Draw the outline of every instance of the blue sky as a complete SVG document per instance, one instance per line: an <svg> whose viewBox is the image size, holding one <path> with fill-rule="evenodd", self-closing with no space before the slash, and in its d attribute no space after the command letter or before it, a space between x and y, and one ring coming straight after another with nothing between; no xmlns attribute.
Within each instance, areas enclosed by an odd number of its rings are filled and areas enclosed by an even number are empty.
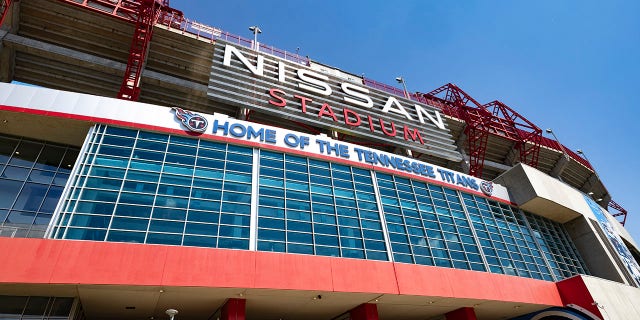
<svg viewBox="0 0 640 320"><path fill-rule="evenodd" d="M553 128L561 142L572 150L583 149L615 200L630 212L626 227L640 243L640 202L638 193L640 148L637 104L640 100L640 26L640 1L384 1L380 0L362 1L309 0L249 1L171 0L171 6L184 12L187 18L248 38L253 37L247 27L257 24L264 32L258 36L260 42L290 51L300 48L300 54L329 65L388 84L395 84L395 77L404 76L410 92L427 92L449 82L455 83L482 104L499 99L542 128Z"/></svg>

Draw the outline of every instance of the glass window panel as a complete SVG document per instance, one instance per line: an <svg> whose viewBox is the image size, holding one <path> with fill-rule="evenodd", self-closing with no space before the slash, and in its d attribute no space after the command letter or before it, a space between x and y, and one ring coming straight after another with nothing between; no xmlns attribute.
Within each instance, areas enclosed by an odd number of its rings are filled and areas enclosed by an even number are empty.
<svg viewBox="0 0 640 320"><path fill-rule="evenodd" d="M314 232L319 234L336 235L338 234L338 230L336 226L329 225L315 224L314 225Z"/></svg>
<svg viewBox="0 0 640 320"><path fill-rule="evenodd" d="M11 211L7 217L5 222L6 224L10 224L14 226L25 225L21 227L26 227L30 226L33 222L36 214L32 212L15 211Z"/></svg>
<svg viewBox="0 0 640 320"><path fill-rule="evenodd" d="M198 210L202 210L216 212L220 211L220 201L206 200L191 199L189 203L189 208L191 209Z"/></svg>
<svg viewBox="0 0 640 320"><path fill-rule="evenodd" d="M207 247L216 247L217 245L217 239L213 237L190 236L187 235L184 236L183 245L186 246Z"/></svg>
<svg viewBox="0 0 640 320"><path fill-rule="evenodd" d="M166 143L156 141L138 140L136 144L136 148L139 149L144 149L156 151L163 152L165 151L167 147Z"/></svg>
<svg viewBox="0 0 640 320"><path fill-rule="evenodd" d="M130 218L114 217L111 226L112 229L138 230L142 231L146 231L149 221L148 219L138 219ZM144 240L144 235L143 238Z"/></svg>
<svg viewBox="0 0 640 320"><path fill-rule="evenodd" d="M286 252L286 248L285 243L274 242L266 241L258 241L258 250L261 251L282 252Z"/></svg>
<svg viewBox="0 0 640 320"><path fill-rule="evenodd" d="M262 240L283 241L284 243L286 235L284 231L276 230L259 229L258 232L258 239Z"/></svg>
<svg viewBox="0 0 640 320"><path fill-rule="evenodd" d="M16 181L6 180L0 179L0 208L10 208L12 205L22 185L22 181Z"/></svg>
<svg viewBox="0 0 640 320"><path fill-rule="evenodd" d="M340 249L336 247L332 247L316 246L316 255L327 256L333 256L335 257L340 256Z"/></svg>
<svg viewBox="0 0 640 320"><path fill-rule="evenodd" d="M234 226L229 226L221 225L219 231L219 235L222 236L229 237L244 238L248 238L249 236L249 228Z"/></svg>
<svg viewBox="0 0 640 320"><path fill-rule="evenodd" d="M185 228L185 233L190 234L206 235L213 236L217 236L218 232L218 226L217 224L195 223L187 222Z"/></svg>
<svg viewBox="0 0 640 320"><path fill-rule="evenodd" d="M13 207L13 209L18 210L37 211L45 197L48 187L48 186L39 184L31 183L26 183L17 198Z"/></svg>
<svg viewBox="0 0 640 320"><path fill-rule="evenodd" d="M306 254L313 254L313 246L310 245L306 245L289 243L288 245L287 243L287 252L291 253Z"/></svg>
<svg viewBox="0 0 640 320"><path fill-rule="evenodd" d="M116 208L115 214L119 216L124 216L139 217L146 218L150 217L152 208L151 207L143 206L127 205L119 204ZM113 207L113 204L110 205Z"/></svg>
<svg viewBox="0 0 640 320"><path fill-rule="evenodd" d="M148 233L146 243L153 244L180 245L182 240L182 235L169 234L161 233Z"/></svg>
<svg viewBox="0 0 640 320"><path fill-rule="evenodd" d="M120 242L140 243L144 243L145 236L145 232L136 232L118 231L112 230L114 231L110 231L107 237L107 241Z"/></svg>
<svg viewBox="0 0 640 320"><path fill-rule="evenodd" d="M235 239L229 238L219 238L218 243L218 247L220 248L239 249L243 249L248 250L249 242L248 240Z"/></svg>
<svg viewBox="0 0 640 320"><path fill-rule="evenodd" d="M106 230L93 229L75 228L67 228L65 239L87 240L104 241L106 233Z"/></svg>
<svg viewBox="0 0 640 320"><path fill-rule="evenodd" d="M29 168L18 167L14 166L6 166L6 167L1 177L2 178L12 179L24 181L29 174L30 170Z"/></svg>

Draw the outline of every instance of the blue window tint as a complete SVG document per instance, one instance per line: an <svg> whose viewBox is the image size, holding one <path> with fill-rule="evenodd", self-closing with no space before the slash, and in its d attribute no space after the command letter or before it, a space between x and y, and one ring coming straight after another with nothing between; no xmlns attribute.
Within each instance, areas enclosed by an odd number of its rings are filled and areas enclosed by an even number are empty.
<svg viewBox="0 0 640 320"><path fill-rule="evenodd" d="M108 228L110 221L110 216L89 215L75 214L72 218L70 224L72 226L88 227L97 228Z"/></svg>
<svg viewBox="0 0 640 320"><path fill-rule="evenodd" d="M91 202L79 201L76 208L76 212L86 213L103 214L111 214L113 211L115 205L112 203L105 203Z"/></svg>
<svg viewBox="0 0 640 320"><path fill-rule="evenodd" d="M260 251L282 252L286 252L286 248L285 243L274 242L266 241L258 241L258 244L257 249Z"/></svg>
<svg viewBox="0 0 640 320"><path fill-rule="evenodd" d="M351 249L342 249L342 255L345 257L351 258L355 258L364 259L365 258L363 250Z"/></svg>
<svg viewBox="0 0 640 320"><path fill-rule="evenodd" d="M220 223L222 224L226 224L242 226L249 226L250 217L248 216L240 215L222 214L221 216Z"/></svg>
<svg viewBox="0 0 640 320"><path fill-rule="evenodd" d="M226 191L223 194L223 196L222 200L224 201L228 201L244 203L250 203L251 197L249 194L245 194L233 192Z"/></svg>
<svg viewBox="0 0 640 320"><path fill-rule="evenodd" d="M283 209L264 207L259 207L259 216L283 218L285 217L285 212Z"/></svg>
<svg viewBox="0 0 640 320"><path fill-rule="evenodd" d="M314 224L314 232L319 234L336 235L338 234L338 230L336 226L330 225Z"/></svg>
<svg viewBox="0 0 640 320"><path fill-rule="evenodd" d="M276 187L280 187L280 188L284 187L284 181L281 179L265 177L260 177L259 184L260 182L260 185Z"/></svg>
<svg viewBox="0 0 640 320"><path fill-rule="evenodd" d="M154 141L138 140L136 146L137 149L144 149L156 151L163 152L166 150L166 143L158 142Z"/></svg>
<svg viewBox="0 0 640 320"><path fill-rule="evenodd" d="M199 222L218 223L219 221L220 216L218 213L201 211L190 210L187 215L187 220L190 221Z"/></svg>
<svg viewBox="0 0 640 320"><path fill-rule="evenodd" d="M146 218L150 217L151 213L151 207L144 206L126 205L120 204L116 207L115 214L119 216L124 216L137 217ZM114 204L110 204L112 208Z"/></svg>
<svg viewBox="0 0 640 320"><path fill-rule="evenodd" d="M140 219L126 218L114 217L110 228L114 229L135 230L146 231L149 221L146 219ZM144 233L143 238L144 240Z"/></svg>
<svg viewBox="0 0 640 320"><path fill-rule="evenodd" d="M129 170L127 173L126 180L135 180L147 182L157 183L157 182L159 178L159 174L155 173L139 171L135 170Z"/></svg>
<svg viewBox="0 0 640 320"><path fill-rule="evenodd" d="M205 200L191 199L189 203L189 209L217 212L220 210L220 201Z"/></svg>
<svg viewBox="0 0 640 320"><path fill-rule="evenodd" d="M107 241L120 242L140 243L144 243L145 233L141 232L133 232L117 231L113 230L115 231L110 231L107 237Z"/></svg>
<svg viewBox="0 0 640 320"><path fill-rule="evenodd" d="M219 238L218 243L218 247L220 248L239 249L243 249L248 250L249 242L248 240L235 239L227 238Z"/></svg>
<svg viewBox="0 0 640 320"><path fill-rule="evenodd" d="M173 144L181 144L185 145L190 146L194 149L196 147L198 143L198 139L195 139L178 136L172 136L174 135L170 136L170 143Z"/></svg>
<svg viewBox="0 0 640 320"><path fill-rule="evenodd" d="M217 245L217 239L213 237L190 236L186 235L185 234L183 241L183 245L186 246L207 247L216 247Z"/></svg>
<svg viewBox="0 0 640 320"><path fill-rule="evenodd" d="M287 241L290 242L303 243L312 244L313 240L312 234L308 233L304 233L288 231L287 234Z"/></svg>
<svg viewBox="0 0 640 320"><path fill-rule="evenodd" d="M160 194L176 196L184 197L188 197L190 194L190 188L186 186L182 187L183 186L162 185L159 185L157 193Z"/></svg>
<svg viewBox="0 0 640 320"><path fill-rule="evenodd" d="M287 211L286 215L287 219L296 220L307 221L311 221L311 214L307 211L301 211L287 210Z"/></svg>
<svg viewBox="0 0 640 320"><path fill-rule="evenodd" d="M193 171L194 171L193 167L189 166L175 164L166 162L165 164L162 172L167 173L181 175L185 175L189 176L193 175Z"/></svg>
<svg viewBox="0 0 640 320"><path fill-rule="evenodd" d="M225 144L209 141L201 140L200 143L200 151L202 152L203 150L210 149L216 150L220 150L224 151L226 149L226 145ZM202 149L205 148L207 148L206 149Z"/></svg>
<svg viewBox="0 0 640 320"><path fill-rule="evenodd" d="M316 246L316 253L317 255L328 256L340 256L340 249L336 247L332 247Z"/></svg>
<svg viewBox="0 0 640 320"><path fill-rule="evenodd" d="M152 195L141 194L127 193L124 192L120 194L120 199L118 200L122 203L131 204L145 205L149 205L149 206L153 204L154 196Z"/></svg>
<svg viewBox="0 0 640 320"><path fill-rule="evenodd" d="M331 246L335 246L335 247L339 246L339 242L338 237L334 236L318 235L318 234L314 236L315 242L316 245Z"/></svg>
<svg viewBox="0 0 640 320"><path fill-rule="evenodd" d="M33 222L35 218L36 214L32 212L11 211L6 219L6 224L11 225L24 225L29 226L34 223Z"/></svg>
<svg viewBox="0 0 640 320"><path fill-rule="evenodd" d="M285 221L281 219L262 218L262 217L258 219L258 227L261 228L282 229L286 228L285 227Z"/></svg>
<svg viewBox="0 0 640 320"><path fill-rule="evenodd" d="M283 241L284 242L286 238L285 239L286 236L284 231L275 230L259 229L258 232L258 239L263 240L279 241Z"/></svg>
<svg viewBox="0 0 640 320"><path fill-rule="evenodd" d="M153 244L181 245L182 240L182 235L169 234L161 233L148 233L146 243Z"/></svg>
<svg viewBox="0 0 640 320"><path fill-rule="evenodd" d="M190 234L195 234L215 236L218 234L218 225L216 224L194 223L187 222L186 225L185 229L185 233Z"/></svg>
<svg viewBox="0 0 640 320"><path fill-rule="evenodd" d="M182 233L184 228L184 222L167 221L161 220L154 220L152 219L149 226L149 231L161 232Z"/></svg>
<svg viewBox="0 0 640 320"><path fill-rule="evenodd" d="M167 148L167 152L171 153L175 153L184 155L188 155L195 156L196 152L197 149L190 146L179 145L171 143ZM169 161L168 158L169 160L169 155L167 155L167 160L165 161Z"/></svg>
<svg viewBox="0 0 640 320"><path fill-rule="evenodd" d="M299 244L298 244L291 243L287 244L287 252L291 253L306 254L313 254L313 246L309 245L305 245Z"/></svg>
<svg viewBox="0 0 640 320"><path fill-rule="evenodd" d="M48 187L47 185L44 185L32 183L26 183L14 203L13 209L18 210L37 211L45 197Z"/></svg>
<svg viewBox="0 0 640 320"><path fill-rule="evenodd" d="M83 240L87 240L104 241L106 234L106 230L91 229L69 228L68 227L65 238L68 239Z"/></svg>
<svg viewBox="0 0 640 320"><path fill-rule="evenodd" d="M251 148L243 147L232 145L228 145L227 150L230 152L248 155L252 155L253 151Z"/></svg>
<svg viewBox="0 0 640 320"><path fill-rule="evenodd" d="M226 212L249 215L251 210L251 208L249 204L242 204L223 202L221 210L222 212Z"/></svg>
<svg viewBox="0 0 640 320"><path fill-rule="evenodd" d="M251 174L236 173L226 172L225 177L226 180L238 182L251 183Z"/></svg>
<svg viewBox="0 0 640 320"><path fill-rule="evenodd" d="M19 181L4 180L0 179L0 208L10 208L12 205L23 183Z"/></svg>
<svg viewBox="0 0 640 320"><path fill-rule="evenodd" d="M207 189L193 188L191 192L191 197L196 198L201 198L211 200L220 200L222 195L221 191L211 189Z"/></svg>
<svg viewBox="0 0 640 320"><path fill-rule="evenodd" d="M221 225L219 229L219 235L222 236L230 237L243 238L249 238L249 228L233 226L229 226Z"/></svg>
<svg viewBox="0 0 640 320"><path fill-rule="evenodd" d="M157 207L153 209L153 218L156 219L180 220L184 220L186 216L186 210L182 209L165 208L161 208Z"/></svg>

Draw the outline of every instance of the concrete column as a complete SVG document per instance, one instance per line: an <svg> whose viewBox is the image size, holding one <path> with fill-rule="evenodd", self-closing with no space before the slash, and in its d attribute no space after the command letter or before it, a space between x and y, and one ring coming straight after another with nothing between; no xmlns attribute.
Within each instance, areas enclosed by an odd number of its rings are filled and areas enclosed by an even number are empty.
<svg viewBox="0 0 640 320"><path fill-rule="evenodd" d="M377 305L375 304L366 303L358 306L350 311L350 320L379 320L377 309Z"/></svg>
<svg viewBox="0 0 640 320"><path fill-rule="evenodd" d="M446 320L477 320L474 310L472 307L463 307L447 313L445 315Z"/></svg>
<svg viewBox="0 0 640 320"><path fill-rule="evenodd" d="M220 320L245 320L245 313L246 299L230 298L221 309L221 315Z"/></svg>

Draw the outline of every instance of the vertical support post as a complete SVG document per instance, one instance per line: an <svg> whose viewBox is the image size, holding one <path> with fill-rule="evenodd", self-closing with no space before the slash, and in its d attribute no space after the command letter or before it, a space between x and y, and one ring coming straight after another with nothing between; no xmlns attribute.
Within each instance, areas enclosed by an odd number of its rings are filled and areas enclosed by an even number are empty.
<svg viewBox="0 0 640 320"><path fill-rule="evenodd" d="M350 311L350 320L379 320L377 309L377 305L375 304L366 303L358 306Z"/></svg>
<svg viewBox="0 0 640 320"><path fill-rule="evenodd" d="M445 315L446 320L477 320L474 310L472 307L463 307L447 313Z"/></svg>
<svg viewBox="0 0 640 320"><path fill-rule="evenodd" d="M246 299L229 298L221 310L221 315L220 320L245 320L245 313Z"/></svg>

